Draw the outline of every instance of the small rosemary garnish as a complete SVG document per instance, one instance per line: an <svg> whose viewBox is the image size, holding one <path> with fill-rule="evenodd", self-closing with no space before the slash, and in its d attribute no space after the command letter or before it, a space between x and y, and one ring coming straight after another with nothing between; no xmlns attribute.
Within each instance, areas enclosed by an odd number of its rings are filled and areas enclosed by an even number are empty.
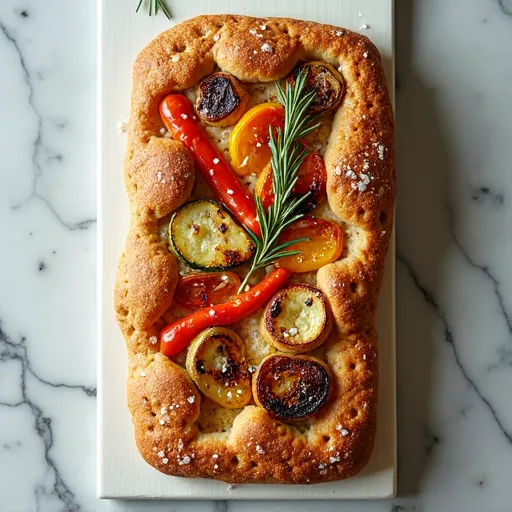
<svg viewBox="0 0 512 512"><path fill-rule="evenodd" d="M171 15L169 10L164 0L148 0L149 6L149 16L152 16L153 12L156 16L160 9L164 14L170 21ZM136 12L138 13L142 4L143 4L144 0L140 0L137 7Z"/></svg>
<svg viewBox="0 0 512 512"><path fill-rule="evenodd" d="M296 142L318 128L319 124L311 125L314 117L306 113L315 95L315 90L308 93L304 89L308 72L300 70L296 78L294 87L287 81L284 91L279 81L276 85L278 99L284 105L285 113L284 130L278 128L276 137L270 127L271 164L273 173L272 190L274 197L274 203L265 211L259 197L255 196L258 220L261 231L261 238L257 237L254 233L250 233L256 247L255 253L250 270L244 279L240 287L239 292L245 288L252 273L259 269L275 263L278 259L299 254L298 250L285 250L290 246L301 241L307 241L307 238L301 238L280 244L276 242L284 229L304 215L300 210L310 192L300 197L291 194L298 178L297 174L300 167L310 150Z"/></svg>

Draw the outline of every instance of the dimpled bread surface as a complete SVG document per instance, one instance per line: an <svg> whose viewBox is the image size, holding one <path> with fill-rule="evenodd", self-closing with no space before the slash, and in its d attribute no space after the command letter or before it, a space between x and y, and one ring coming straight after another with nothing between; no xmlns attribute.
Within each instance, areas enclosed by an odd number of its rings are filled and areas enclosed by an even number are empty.
<svg viewBox="0 0 512 512"><path fill-rule="evenodd" d="M142 457L157 470L170 475L213 478L232 483L314 483L348 478L362 469L370 457L375 437L378 377L375 314L392 227L395 192L394 121L378 51L366 37L332 26L281 18L255 18L228 15L195 17L160 34L138 55L133 67L133 88L124 175L132 214L125 249L120 259L115 289L115 311L127 345L129 370L127 397L133 420L136 443ZM311 273L294 275L292 281L314 284L323 291L331 307L335 325L326 342L311 354L327 362L333 376L333 390L326 405L313 417L300 423L287 424L271 418L265 410L252 404L238 410L227 410L201 394L184 368L184 358L169 359L159 352L159 332L168 322L187 314L172 302L179 274L188 272L169 250L164 231L171 213L190 199L212 195L195 171L191 155L183 145L168 136L159 117L159 104L167 94L180 91L193 100L198 81L218 68L237 77L251 93L251 105L275 99L275 81L284 78L300 61L323 60L338 68L348 86L342 104L335 113L324 121L312 145L326 158L328 203L316 209L314 215L337 220L344 230L344 250L339 260ZM255 365L275 350L257 333L261 310L232 326L247 344L248 364ZM228 158L227 145L231 128L210 128L206 131Z"/></svg>

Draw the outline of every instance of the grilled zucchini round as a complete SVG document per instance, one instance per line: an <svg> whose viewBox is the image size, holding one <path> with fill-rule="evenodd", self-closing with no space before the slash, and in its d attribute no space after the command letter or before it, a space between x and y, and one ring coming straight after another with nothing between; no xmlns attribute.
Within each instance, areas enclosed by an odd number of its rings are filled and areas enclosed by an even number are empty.
<svg viewBox="0 0 512 512"><path fill-rule="evenodd" d="M331 65L325 62L319 61L313 61L299 65L288 78L293 84L300 69L306 69L308 73L305 88L306 92L315 91L316 94L308 110L313 113L323 113L331 111L338 107L341 103L345 92L345 83L341 74Z"/></svg>
<svg viewBox="0 0 512 512"><path fill-rule="evenodd" d="M326 339L331 331L332 323L330 311L324 295L319 289L312 286L301 284L293 284L275 294L266 307L260 322L260 332L264 339L283 352L300 353L311 351L320 346Z"/></svg>
<svg viewBox="0 0 512 512"><path fill-rule="evenodd" d="M244 113L247 107L249 96L240 82L233 76L227 73L219 72L208 75L199 83L196 102L196 109L202 120L211 125L220 126L226 126L235 124L241 117Z"/></svg>
<svg viewBox="0 0 512 512"><path fill-rule="evenodd" d="M192 268L207 271L222 271L241 265L251 258L255 249L254 244L245 230L236 223L228 212L221 204L209 199L201 199L187 203L176 210L171 219L169 226L170 246L175 255Z"/></svg>
<svg viewBox="0 0 512 512"><path fill-rule="evenodd" d="M331 388L331 375L328 366L322 361L314 357L283 354L274 354L264 358L253 377L253 394L256 404L265 409L274 418L287 421L303 420L315 414L326 402L329 396Z"/></svg>
<svg viewBox="0 0 512 512"><path fill-rule="evenodd" d="M186 366L187 370L202 393L222 406L229 409L243 408L251 399L251 384L246 359L246 350L244 342L235 332L230 329L222 327L212 327L201 332L191 343L187 353Z"/></svg>

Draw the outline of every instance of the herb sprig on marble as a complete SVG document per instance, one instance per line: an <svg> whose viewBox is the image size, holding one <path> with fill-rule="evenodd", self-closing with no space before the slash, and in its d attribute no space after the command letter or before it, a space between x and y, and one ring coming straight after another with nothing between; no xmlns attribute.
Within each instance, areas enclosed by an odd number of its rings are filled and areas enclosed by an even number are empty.
<svg viewBox="0 0 512 512"><path fill-rule="evenodd" d="M149 16L153 16L153 12L156 16L160 9L168 19L171 20L171 15L169 9L166 4L165 0L147 0L148 5L149 3L148 10ZM145 0L140 0L137 7L136 12L138 13L141 7Z"/></svg>

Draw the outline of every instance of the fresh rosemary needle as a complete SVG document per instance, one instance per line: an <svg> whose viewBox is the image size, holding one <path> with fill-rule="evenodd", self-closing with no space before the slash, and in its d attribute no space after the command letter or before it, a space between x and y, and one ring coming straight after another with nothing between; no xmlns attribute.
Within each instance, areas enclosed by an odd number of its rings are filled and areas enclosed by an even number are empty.
<svg viewBox="0 0 512 512"><path fill-rule="evenodd" d="M285 228L302 217L301 207L309 195L308 193L300 197L291 194L298 178L297 174L300 167L310 150L296 142L318 128L319 124L312 124L314 118L306 112L315 95L315 91L306 93L305 88L307 71L300 70L293 86L287 81L284 91L279 81L276 85L278 99L284 105L285 113L284 130L278 128L276 136L269 127L270 136L271 162L273 176L272 185L272 191L274 195L274 203L265 211L260 198L255 196L257 216L261 231L261 239L251 232L250 233L256 248L251 267L240 286L239 293L245 288L251 275L257 270L275 263L278 259L299 254L298 250L287 250L290 246L298 242L310 240L306 238L301 238L278 244L279 236Z"/></svg>
<svg viewBox="0 0 512 512"><path fill-rule="evenodd" d="M171 15L169 10L164 0L148 0L149 6L148 12L150 17L154 14L157 15L160 9L164 14L170 21ZM138 13L141 7L145 0L140 0L137 7L136 12Z"/></svg>

